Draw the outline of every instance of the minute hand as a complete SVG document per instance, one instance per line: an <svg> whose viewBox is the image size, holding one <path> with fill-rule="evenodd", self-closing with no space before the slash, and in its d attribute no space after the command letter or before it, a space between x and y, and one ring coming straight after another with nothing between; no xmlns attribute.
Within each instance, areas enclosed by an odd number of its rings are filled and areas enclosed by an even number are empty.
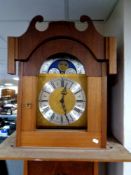
<svg viewBox="0 0 131 175"><path fill-rule="evenodd" d="M69 120L66 114L67 110L66 112L66 107L64 101L65 103L64 98L64 96L67 94L66 85L62 91L61 90L62 97L60 101L61 104L64 112L64 116L65 115L68 122L69 122Z"/></svg>
<svg viewBox="0 0 131 175"><path fill-rule="evenodd" d="M66 115L66 109L65 105L64 101L65 103L64 98L67 93L66 87L66 85L62 91L61 90L62 98L61 97L60 102L62 106L64 112Z"/></svg>

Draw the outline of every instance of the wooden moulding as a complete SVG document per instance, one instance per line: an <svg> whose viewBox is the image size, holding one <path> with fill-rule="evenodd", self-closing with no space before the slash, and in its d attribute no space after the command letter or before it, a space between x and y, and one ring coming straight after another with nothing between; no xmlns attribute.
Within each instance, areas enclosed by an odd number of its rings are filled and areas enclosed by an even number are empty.
<svg viewBox="0 0 131 175"><path fill-rule="evenodd" d="M131 162L131 153L130 153L120 144L115 140L113 139L108 140L106 148L100 149L72 148L66 148L68 147L59 148L39 147L41 148L25 147L16 147L16 138L15 133L12 135L1 144L0 145L0 159L3 160L32 160L39 161L37 160L44 161L74 161L101 162Z"/></svg>
<svg viewBox="0 0 131 175"><path fill-rule="evenodd" d="M8 73L11 74L15 74L16 72L15 60L16 61L15 59L18 58L18 40L17 39L13 37L9 37L8 40Z"/></svg>
<svg viewBox="0 0 131 175"><path fill-rule="evenodd" d="M98 60L101 60L105 58L104 55L104 37L99 34L96 30L91 19L87 16L82 16L80 20L82 22L87 22L88 24L88 26L86 30L82 32L77 30L75 27L75 23L73 22L66 21L50 22L48 27L47 30L39 32L36 28L36 23L39 23L44 22L44 18L41 16L37 16L33 18L27 30L22 36L18 37L9 37L9 39L13 38L18 40L18 45L19 43L18 49L19 47L18 58L14 57L14 59L21 61L23 60L26 61L29 57L32 52L39 46L44 42L51 39L62 38L67 38L71 40L75 40L86 45L86 47L89 47L92 52ZM11 53L11 50L9 50L9 57ZM95 43L100 43L98 44L97 44L97 48ZM27 46L28 44L28 47L25 47ZM11 59L10 56L9 59ZM25 45L26 42L26 46Z"/></svg>
<svg viewBox="0 0 131 175"><path fill-rule="evenodd" d="M117 72L117 51L116 53L117 49L117 42L115 37L107 37L106 40L106 59L109 60L109 74L116 74Z"/></svg>

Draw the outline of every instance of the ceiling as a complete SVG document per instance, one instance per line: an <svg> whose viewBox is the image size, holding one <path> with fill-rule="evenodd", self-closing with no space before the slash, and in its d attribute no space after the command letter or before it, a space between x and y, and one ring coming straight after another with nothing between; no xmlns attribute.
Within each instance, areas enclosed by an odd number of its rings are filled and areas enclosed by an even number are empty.
<svg viewBox="0 0 131 175"><path fill-rule="evenodd" d="M38 15L42 15L46 21L68 20L72 20L74 21L79 20L80 16L84 14L89 16L94 20L99 20L106 21L109 17L112 12L118 1L119 0L0 0L0 85L8 81L15 83L15 79L13 82L12 77L14 76L9 76L7 73L7 37L10 36L19 36L23 34L26 30L28 26L29 22L34 16Z"/></svg>

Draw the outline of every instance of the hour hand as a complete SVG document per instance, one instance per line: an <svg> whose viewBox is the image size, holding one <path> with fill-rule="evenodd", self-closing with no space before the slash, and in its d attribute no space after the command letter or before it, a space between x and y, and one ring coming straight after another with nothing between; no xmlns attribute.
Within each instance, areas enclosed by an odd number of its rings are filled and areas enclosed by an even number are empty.
<svg viewBox="0 0 131 175"><path fill-rule="evenodd" d="M62 106L64 112L66 115L66 109L64 101L64 94L60 100L60 102Z"/></svg>
<svg viewBox="0 0 131 175"><path fill-rule="evenodd" d="M64 96L62 96L61 100L60 98L60 103L63 104L64 102Z"/></svg>
<svg viewBox="0 0 131 175"><path fill-rule="evenodd" d="M61 92L61 93L63 96L67 94L67 90L66 85L65 86Z"/></svg>

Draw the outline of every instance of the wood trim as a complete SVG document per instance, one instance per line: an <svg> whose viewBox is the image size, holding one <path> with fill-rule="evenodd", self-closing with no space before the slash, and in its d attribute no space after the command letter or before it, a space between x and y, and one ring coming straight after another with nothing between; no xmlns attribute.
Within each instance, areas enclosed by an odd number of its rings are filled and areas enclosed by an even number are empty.
<svg viewBox="0 0 131 175"><path fill-rule="evenodd" d="M115 37L107 37L106 40L106 59L109 60L109 74L116 74L117 72L117 41Z"/></svg>
<svg viewBox="0 0 131 175"><path fill-rule="evenodd" d="M21 106L22 100L22 74L21 74L23 70L23 63L19 63L19 77L20 79L18 83L18 93L19 95L17 97L18 108L17 109L17 122L16 127L17 133L16 137L17 135L16 140L16 145L19 146L20 146L21 138L21 133L22 119L22 114L21 116L22 110Z"/></svg>
<svg viewBox="0 0 131 175"><path fill-rule="evenodd" d="M24 169L23 173L25 173L22 175L28 175L28 161L26 159L24 162Z"/></svg>
<svg viewBox="0 0 131 175"><path fill-rule="evenodd" d="M9 37L8 40L8 73L11 74L15 74L16 73L15 58L19 57L18 56L18 42L17 38L11 37Z"/></svg>
<svg viewBox="0 0 131 175"><path fill-rule="evenodd" d="M44 146L45 147L77 147L100 148L101 144L101 137L100 133L93 132L79 131L72 131L74 130L66 131L61 131L61 132L57 130L53 131L49 130L39 131L41 130L37 130L35 131L22 131L21 134L21 146L35 146L40 147ZM93 140L94 138L99 140L99 143L95 143Z"/></svg>
<svg viewBox="0 0 131 175"><path fill-rule="evenodd" d="M102 82L102 86L101 95L102 95L101 100L101 107L102 111L101 116L101 135L102 139L101 146L103 148L105 148L107 140L107 77L102 77L101 81L102 80L101 84Z"/></svg>
<svg viewBox="0 0 131 175"><path fill-rule="evenodd" d="M87 111L88 121L87 119L88 123L88 132L100 132L101 130L101 113L102 115L101 100L102 100L101 97L101 77L88 77L88 86L87 90L88 96L87 95L88 103Z"/></svg>
<svg viewBox="0 0 131 175"><path fill-rule="evenodd" d="M94 162L94 169L93 167L94 171L94 175L98 175L99 173L99 163L98 162Z"/></svg>
<svg viewBox="0 0 131 175"><path fill-rule="evenodd" d="M75 148L63 147L59 148L49 147L22 147L16 147L16 137L15 133L8 138L3 142L0 145L0 159L3 160L34 160L53 161L82 161L87 162L91 161L100 162L131 162L131 153L124 148L118 141L112 138L108 139L106 148L97 149L91 148L93 149L83 148Z"/></svg>
<svg viewBox="0 0 131 175"><path fill-rule="evenodd" d="M36 119L35 121L36 113L36 97L37 83L37 77L23 77L20 75L19 87L18 92L19 92L18 101L18 108L17 123L16 128L17 126L17 132L16 145L19 146L21 145L21 131L24 130L34 130L36 127ZM32 105L29 111L29 107L24 104L29 104L30 100L31 101ZM23 63L20 64L20 68L22 71L23 67ZM33 96L29 93L32 92Z"/></svg>
<svg viewBox="0 0 131 175"><path fill-rule="evenodd" d="M22 101L21 105L22 111L22 130L25 131L31 131L35 129L36 127L36 98L37 92L36 94L37 90L37 77L27 76L29 77L26 76L22 77Z"/></svg>

